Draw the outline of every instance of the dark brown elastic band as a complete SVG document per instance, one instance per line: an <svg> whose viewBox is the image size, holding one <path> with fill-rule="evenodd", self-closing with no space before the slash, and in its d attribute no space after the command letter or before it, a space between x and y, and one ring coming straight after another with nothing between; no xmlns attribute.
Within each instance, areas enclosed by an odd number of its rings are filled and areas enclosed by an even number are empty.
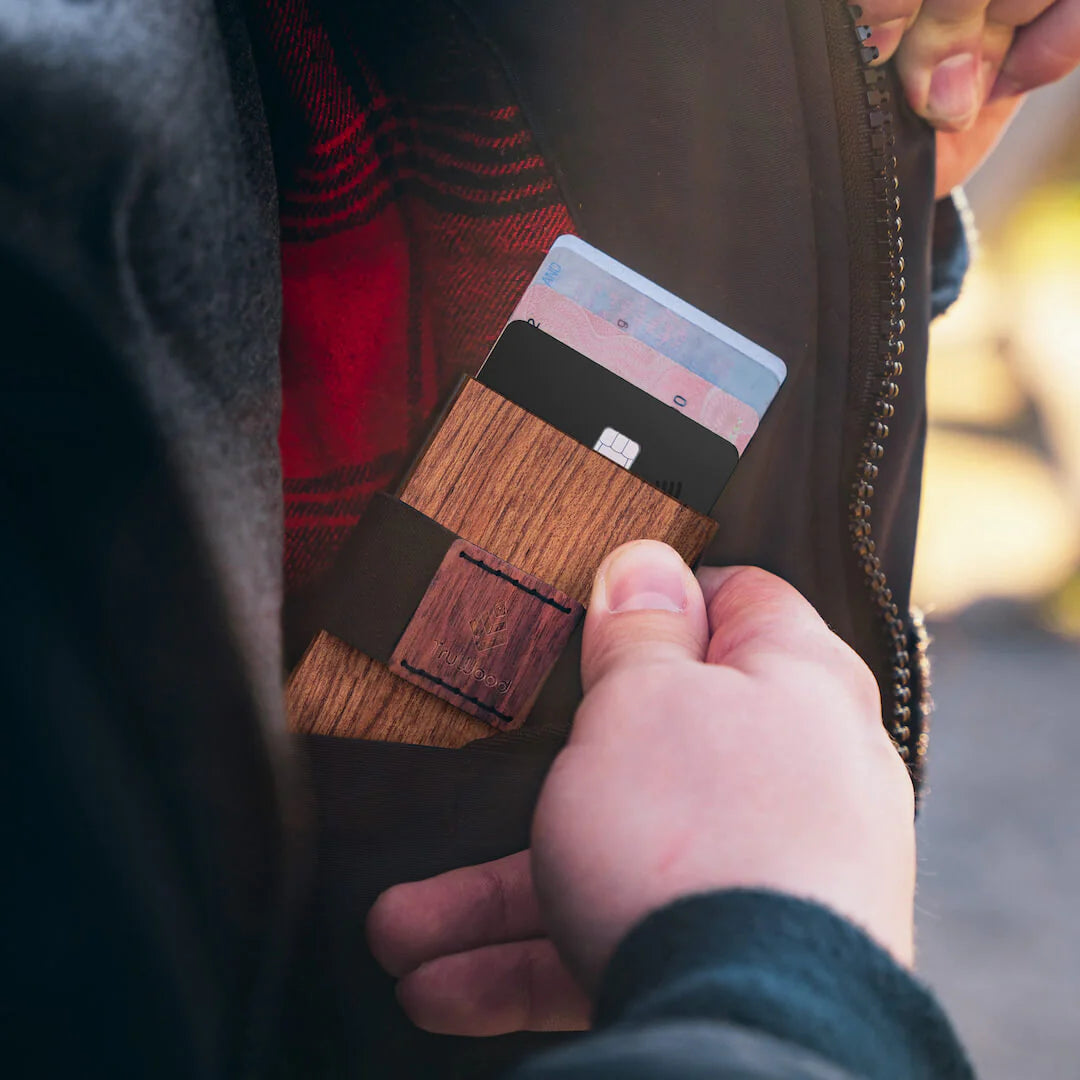
<svg viewBox="0 0 1080 1080"><path fill-rule="evenodd" d="M395 498L381 494L374 497L342 551L339 593L323 628L362 654L386 664L395 674L504 731L519 726L533 710L537 726L565 731L580 697L579 660L582 605L549 584L459 537L423 514Z"/></svg>
<svg viewBox="0 0 1080 1080"><path fill-rule="evenodd" d="M374 496L360 521L349 536L340 559L342 573L339 593L322 628L366 656L387 664L452 544L458 539L456 534L394 497L381 493Z"/></svg>

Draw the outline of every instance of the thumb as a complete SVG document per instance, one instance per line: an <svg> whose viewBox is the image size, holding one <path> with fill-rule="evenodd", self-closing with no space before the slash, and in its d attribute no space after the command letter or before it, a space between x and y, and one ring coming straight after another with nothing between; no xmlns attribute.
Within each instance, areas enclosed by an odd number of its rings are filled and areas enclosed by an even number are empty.
<svg viewBox="0 0 1080 1080"><path fill-rule="evenodd" d="M608 556L597 572L585 622L582 647L582 684L586 693L613 670L661 661L681 659L703 660L708 642L708 621L701 590L692 572L675 550L657 541L642 540L623 545Z"/></svg>
<svg viewBox="0 0 1080 1080"><path fill-rule="evenodd" d="M1012 47L1006 57L990 96L991 101L1012 97L1063 78L1080 64L1080 3L1066 1L1045 6L1041 15L1018 29Z"/></svg>

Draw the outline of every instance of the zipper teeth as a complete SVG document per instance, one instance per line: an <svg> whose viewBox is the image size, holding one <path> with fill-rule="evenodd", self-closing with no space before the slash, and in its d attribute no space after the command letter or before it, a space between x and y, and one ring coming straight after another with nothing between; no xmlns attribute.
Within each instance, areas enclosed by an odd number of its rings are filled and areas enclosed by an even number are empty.
<svg viewBox="0 0 1080 1080"><path fill-rule="evenodd" d="M870 28L860 24L861 9L851 4L866 88L869 145L873 162L877 236L885 285L874 331L880 365L871 392L873 402L867 435L859 454L849 505L849 530L861 575L870 592L886 633L891 668L889 683L890 699L884 710L885 725L903 761L912 763L911 662L907 621L894 599L875 544L871 522L874 488L899 393L899 379L903 372L905 289L901 205L890 97L883 70L869 66L878 57L877 47L866 44Z"/></svg>

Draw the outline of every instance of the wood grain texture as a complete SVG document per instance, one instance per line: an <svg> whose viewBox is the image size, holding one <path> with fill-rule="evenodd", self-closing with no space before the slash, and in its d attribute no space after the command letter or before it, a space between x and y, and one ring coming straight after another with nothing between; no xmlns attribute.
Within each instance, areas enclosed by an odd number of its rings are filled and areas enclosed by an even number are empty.
<svg viewBox="0 0 1080 1080"><path fill-rule="evenodd" d="M712 538L716 522L689 509L473 380L468 380L445 415L398 493L401 499L467 540L585 604L596 569L611 550L629 540L647 538L667 542L692 565ZM325 632L315 638L288 684L290 726L302 732L452 747L494 734L493 728L397 677L384 665L364 657Z"/></svg>
<svg viewBox="0 0 1080 1080"><path fill-rule="evenodd" d="M395 674L471 715L502 730L511 730L523 722L542 684L584 614L582 605L549 585L461 538L453 543L397 645L388 666Z"/></svg>

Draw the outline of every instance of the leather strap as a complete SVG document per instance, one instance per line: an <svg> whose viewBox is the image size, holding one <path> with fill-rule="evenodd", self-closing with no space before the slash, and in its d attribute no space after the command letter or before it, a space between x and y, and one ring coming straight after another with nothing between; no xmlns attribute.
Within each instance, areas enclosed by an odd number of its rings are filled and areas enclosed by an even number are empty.
<svg viewBox="0 0 1080 1080"><path fill-rule="evenodd" d="M582 606L566 594L461 538L402 501L381 493L373 498L343 551L344 572L337 597L323 628L365 656L388 665L397 675L501 730L518 727L532 710L539 726L564 733L581 694L579 671Z"/></svg>
<svg viewBox="0 0 1080 1080"><path fill-rule="evenodd" d="M397 498L381 493L374 496L343 548L340 562L344 569L337 598L322 628L367 656L387 664L457 535Z"/></svg>

